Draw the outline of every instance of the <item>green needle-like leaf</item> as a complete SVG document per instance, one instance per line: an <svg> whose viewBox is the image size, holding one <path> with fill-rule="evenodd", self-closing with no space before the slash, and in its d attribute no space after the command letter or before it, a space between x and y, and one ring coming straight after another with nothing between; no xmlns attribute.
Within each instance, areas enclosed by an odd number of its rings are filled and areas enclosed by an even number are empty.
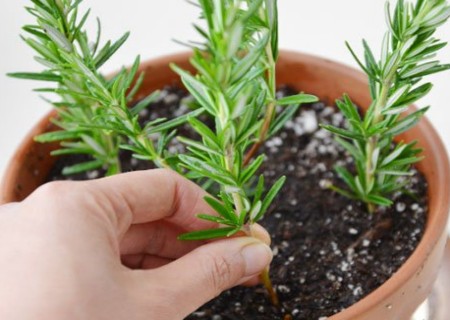
<svg viewBox="0 0 450 320"><path fill-rule="evenodd" d="M57 82L61 82L62 78L58 75L50 72L34 73L20 72L22 73L8 73L7 75L14 78L32 80L42 81Z"/></svg>
<svg viewBox="0 0 450 320"><path fill-rule="evenodd" d="M160 93L158 92L160 91L156 91L152 93L145 98L138 102L130 111L132 115L136 115L140 113L143 110L148 107L148 105L154 102L158 99Z"/></svg>
<svg viewBox="0 0 450 320"><path fill-rule="evenodd" d="M238 232L240 230L233 227L227 227L225 228L211 229L191 232L183 234L178 237L179 240L187 240L192 241L194 240L198 241L202 240L222 238L229 237Z"/></svg>
<svg viewBox="0 0 450 320"><path fill-rule="evenodd" d="M94 161L85 162L68 167L65 167L62 172L63 175L70 175L79 173L91 170L97 169L102 167L103 163L101 160L92 160Z"/></svg>
<svg viewBox="0 0 450 320"><path fill-rule="evenodd" d="M267 210L283 186L286 180L286 176L283 176L277 180L271 188L265 197L262 203L261 209L259 214L256 216L254 221L258 221Z"/></svg>
<svg viewBox="0 0 450 320"><path fill-rule="evenodd" d="M230 221L234 224L238 224L238 219L235 212L233 211L229 211L229 208L228 208L215 199L207 196L204 199L213 209L225 219L228 221Z"/></svg>
<svg viewBox="0 0 450 320"><path fill-rule="evenodd" d="M286 105L299 104L309 103L313 103L318 101L318 99L316 96L304 94L297 94L299 95L288 96L277 100L277 104L282 106Z"/></svg>
<svg viewBox="0 0 450 320"><path fill-rule="evenodd" d="M99 68L114 55L119 48L123 45L128 38L129 36L129 32L127 32L119 39L111 45L108 46L98 54L94 61L95 65L97 69Z"/></svg>
<svg viewBox="0 0 450 320"><path fill-rule="evenodd" d="M51 132L45 133L35 137L35 141L42 143L52 142L56 141L67 140L78 139L83 133L83 131L53 131L55 132Z"/></svg>

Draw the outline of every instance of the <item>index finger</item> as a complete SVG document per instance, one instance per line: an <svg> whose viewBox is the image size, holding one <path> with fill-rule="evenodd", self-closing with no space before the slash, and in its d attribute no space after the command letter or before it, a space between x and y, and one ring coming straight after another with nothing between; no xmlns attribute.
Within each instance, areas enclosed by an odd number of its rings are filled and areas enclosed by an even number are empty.
<svg viewBox="0 0 450 320"><path fill-rule="evenodd" d="M80 186L89 190L89 194L97 199L95 202L102 202L102 206L108 205L112 207L111 213L116 223L118 231L123 234L133 224L146 223L163 219L181 227L187 231L214 227L218 224L198 219L195 214L201 213L214 214L214 210L202 199L208 194L197 185L173 171L165 169L155 169L151 170L131 172L92 181L80 182Z"/></svg>

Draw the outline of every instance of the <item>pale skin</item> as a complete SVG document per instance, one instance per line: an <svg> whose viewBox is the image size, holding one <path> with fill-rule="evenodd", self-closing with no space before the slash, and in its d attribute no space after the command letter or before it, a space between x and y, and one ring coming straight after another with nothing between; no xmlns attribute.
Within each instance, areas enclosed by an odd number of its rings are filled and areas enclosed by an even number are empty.
<svg viewBox="0 0 450 320"><path fill-rule="evenodd" d="M22 202L0 206L0 319L18 319L23 320L48 319L117 319L174 320L183 318L226 289L241 284L255 284L259 275L272 259L267 232L259 226L254 227L258 238L239 237L206 243L177 241L177 236L183 232L213 227L214 225L196 218L196 213L214 213L203 200L205 192L191 182L168 170L151 170L124 174L88 182L59 182L46 184L38 189Z"/></svg>

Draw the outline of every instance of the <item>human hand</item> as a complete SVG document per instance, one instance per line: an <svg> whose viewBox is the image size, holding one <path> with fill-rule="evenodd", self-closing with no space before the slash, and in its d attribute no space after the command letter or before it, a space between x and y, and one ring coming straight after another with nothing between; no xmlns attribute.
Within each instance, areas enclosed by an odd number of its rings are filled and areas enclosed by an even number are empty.
<svg viewBox="0 0 450 320"><path fill-rule="evenodd" d="M254 238L242 237L206 243L177 241L177 236L183 232L212 227L215 225L196 218L195 213L213 213L203 200L205 192L193 183L168 170L152 170L123 174L98 180L82 182L52 182L39 188L23 202L0 206L0 320L57 319L145 319L170 320L181 319L226 289L242 283L254 283L257 276L270 262L272 256L269 246ZM268 243L268 236L261 227L258 231L258 237Z"/></svg>

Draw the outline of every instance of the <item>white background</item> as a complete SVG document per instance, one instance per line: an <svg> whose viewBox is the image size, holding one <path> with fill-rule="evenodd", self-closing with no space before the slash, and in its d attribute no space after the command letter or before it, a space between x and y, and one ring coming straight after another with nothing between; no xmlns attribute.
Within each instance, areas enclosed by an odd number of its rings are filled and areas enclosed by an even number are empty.
<svg viewBox="0 0 450 320"><path fill-rule="evenodd" d="M384 0L317 0L311 1L279 0L280 48L301 51L311 53L356 66L343 44L346 39L359 51L361 38L367 38L375 52L379 52L379 44L385 31ZM92 7L92 20L97 16L101 17L103 25L103 39L116 39L126 31L131 31L130 39L105 68L105 72L113 71L122 65L131 63L138 53L145 59L186 50L171 39L189 40L198 38L190 24L197 20L198 12L196 8L182 0L129 0L125 1L97 0L85 0L83 8ZM1 0L0 19L0 37L1 41L0 66L0 177L16 147L32 125L51 108L32 91L37 83L6 78L5 73L19 71L37 71L41 69L32 58L32 51L19 39L20 27L33 21L22 7L30 1L13 1ZM431 77L435 87L428 97L420 102L420 106L433 105L428 116L444 140L448 151L450 147L450 126L448 122L450 114L450 72ZM450 42L450 23L440 29L438 36ZM450 63L450 46L444 49L440 56L440 60ZM91 22L91 31L95 30Z"/></svg>

